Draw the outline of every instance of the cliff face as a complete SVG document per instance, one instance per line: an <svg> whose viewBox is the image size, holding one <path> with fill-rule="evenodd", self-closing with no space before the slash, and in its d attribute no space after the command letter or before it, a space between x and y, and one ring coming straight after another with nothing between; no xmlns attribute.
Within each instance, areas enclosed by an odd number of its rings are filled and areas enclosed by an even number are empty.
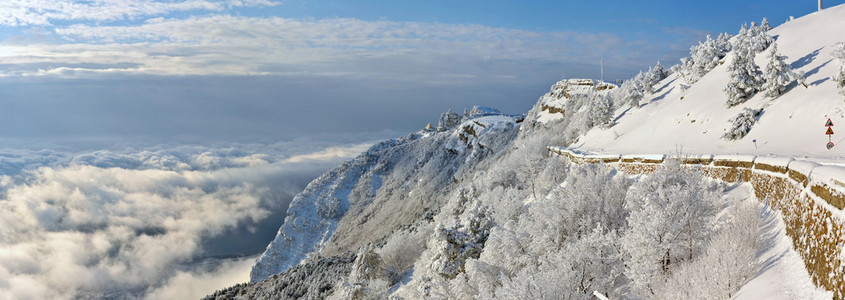
<svg viewBox="0 0 845 300"><path fill-rule="evenodd" d="M275 274L281 273L309 258L327 257L354 250L369 243L376 243L399 228L410 226L436 213L452 187L455 175L504 149L515 138L522 117L503 115L492 109L476 108L463 116L462 122L457 127L438 130L425 130L400 138L378 143L354 159L326 173L311 183L291 203L283 226L253 267L250 276L253 282L264 280Z"/></svg>

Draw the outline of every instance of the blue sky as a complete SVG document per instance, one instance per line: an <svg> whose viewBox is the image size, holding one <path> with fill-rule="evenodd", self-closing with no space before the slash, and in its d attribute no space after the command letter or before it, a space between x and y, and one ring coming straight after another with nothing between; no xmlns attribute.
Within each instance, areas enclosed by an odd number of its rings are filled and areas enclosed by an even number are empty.
<svg viewBox="0 0 845 300"><path fill-rule="evenodd" d="M459 110L475 104L493 106L512 113L524 113L553 82L563 77L599 78L599 62L604 60L606 80L625 79L659 61L670 66L686 55L690 46L708 34L735 33L742 23L768 18L775 27L790 16L800 17L815 10L815 1L419 1L181 0L161 1L139 0L88 1L59 0L53 1L5 1L0 4L0 137L137 136L189 136L231 138L250 136L282 138L355 132L405 132L420 128L449 108ZM827 1L828 7L845 1Z"/></svg>

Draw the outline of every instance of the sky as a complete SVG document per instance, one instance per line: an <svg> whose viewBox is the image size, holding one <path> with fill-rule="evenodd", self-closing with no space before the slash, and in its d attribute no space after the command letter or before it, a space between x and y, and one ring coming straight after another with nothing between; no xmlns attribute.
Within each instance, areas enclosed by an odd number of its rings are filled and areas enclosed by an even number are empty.
<svg viewBox="0 0 845 300"><path fill-rule="evenodd" d="M550 85L561 78L600 78L602 60L605 80L625 79L659 61L670 66L686 55L690 46L708 34L735 33L741 24L768 17L773 25L815 11L815 1L602 1L358 1L192 0L32 1L14 0L0 2L0 138L86 138L191 139L196 140L291 139L303 136L342 135L359 132L383 132L386 137L422 128L449 108L460 111L473 105L493 106L510 113L525 113ZM844 1L828 1L830 6Z"/></svg>

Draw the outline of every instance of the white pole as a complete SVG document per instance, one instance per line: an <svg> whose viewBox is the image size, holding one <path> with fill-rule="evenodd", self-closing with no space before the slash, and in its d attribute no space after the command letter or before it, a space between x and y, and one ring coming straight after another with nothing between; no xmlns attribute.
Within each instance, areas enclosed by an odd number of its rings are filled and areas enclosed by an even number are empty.
<svg viewBox="0 0 845 300"><path fill-rule="evenodd" d="M823 10L823 0L818 0L818 9L819 11Z"/></svg>
<svg viewBox="0 0 845 300"><path fill-rule="evenodd" d="M603 74L603 58L600 62L601 72L601 81L604 81ZM822 0L818 0L820 1Z"/></svg>

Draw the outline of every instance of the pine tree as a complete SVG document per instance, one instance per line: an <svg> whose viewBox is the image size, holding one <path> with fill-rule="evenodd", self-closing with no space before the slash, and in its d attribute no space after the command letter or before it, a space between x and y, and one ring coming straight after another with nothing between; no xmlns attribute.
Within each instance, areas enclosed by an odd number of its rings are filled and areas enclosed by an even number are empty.
<svg viewBox="0 0 845 300"><path fill-rule="evenodd" d="M611 98L607 96L599 96L593 101L591 109L592 115L592 119L594 126L597 126L605 128L611 127L613 124L614 111L613 102Z"/></svg>
<svg viewBox="0 0 845 300"><path fill-rule="evenodd" d="M754 62L755 51L751 46L752 38L748 34L749 30L744 25L733 47L734 56L728 68L730 75L730 81L725 89L728 99L726 103L729 108L746 101L761 89L763 82L762 73Z"/></svg>
<svg viewBox="0 0 845 300"><path fill-rule="evenodd" d="M729 40L731 35L721 34L715 41L711 36L707 36L705 41L698 44L690 48L690 57L681 59L680 73L684 80L688 84L693 84L710 71L720 64L721 60L731 48Z"/></svg>
<svg viewBox="0 0 845 300"><path fill-rule="evenodd" d="M658 61L656 65L652 67L645 73L643 86L644 92L649 93L654 93L654 87L661 81L666 78L669 74L667 70Z"/></svg>
<svg viewBox="0 0 845 300"><path fill-rule="evenodd" d="M764 17L761 23L760 28L764 31L766 32L772 29L773 29L770 25L767 19L767 18Z"/></svg>
<svg viewBox="0 0 845 300"><path fill-rule="evenodd" d="M730 41L731 37L733 36L727 33L722 33L717 37L716 42L718 48L722 53L726 53L732 50L732 45Z"/></svg>
<svg viewBox="0 0 845 300"><path fill-rule="evenodd" d="M769 45L773 42L773 38L767 34L767 31L752 22L746 33L748 35L750 43L750 48L756 53L762 52L769 47Z"/></svg>
<svg viewBox="0 0 845 300"><path fill-rule="evenodd" d="M623 82L620 88L622 92L625 103L626 103L633 107L639 107L640 103L644 96L642 89L636 77Z"/></svg>
<svg viewBox="0 0 845 300"><path fill-rule="evenodd" d="M789 74L791 73L791 66L785 62L786 56L781 56L774 42L769 48L769 51L767 56L768 60L764 74L765 83L762 87L767 97L777 97L786 91L786 87L791 81Z"/></svg>
<svg viewBox="0 0 845 300"><path fill-rule="evenodd" d="M834 75L832 78L837 84L837 86L840 90L840 94L845 95L845 42L841 42L834 45L831 55L835 58L840 61L840 66L838 74Z"/></svg>
<svg viewBox="0 0 845 300"><path fill-rule="evenodd" d="M722 137L727 140L737 140L745 137L759 118L762 113L763 109L756 109L744 108L742 112L741 112L730 120L731 126L728 130Z"/></svg>

